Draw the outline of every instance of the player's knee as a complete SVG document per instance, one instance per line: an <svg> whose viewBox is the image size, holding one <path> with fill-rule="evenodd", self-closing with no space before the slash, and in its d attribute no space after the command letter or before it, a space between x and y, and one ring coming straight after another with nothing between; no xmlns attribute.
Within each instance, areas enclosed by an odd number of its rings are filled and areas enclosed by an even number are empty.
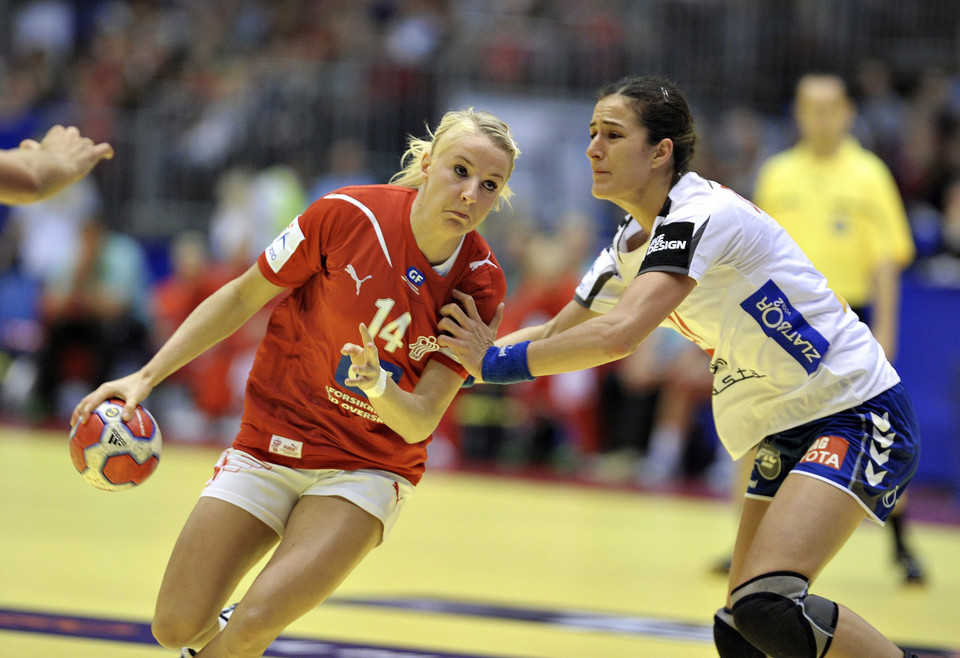
<svg viewBox="0 0 960 658"><path fill-rule="evenodd" d="M224 638L229 654L246 655L265 651L273 641L292 620L278 617L276 609L269 607L261 607L253 603L247 602L242 607L238 606L232 614L227 628L224 632Z"/></svg>
<svg viewBox="0 0 960 658"><path fill-rule="evenodd" d="M799 574L791 572L774 572L757 577L738 587L732 594L733 618L738 632L758 649L773 657L787 656L809 658L820 658L825 654L832 640L838 617L838 606L831 601L807 593L808 580Z"/></svg>
<svg viewBox="0 0 960 658"><path fill-rule="evenodd" d="M727 608L719 609L714 618L714 640L717 651L720 658L765 658L765 654L753 646L737 631L732 614Z"/></svg>
<svg viewBox="0 0 960 658"><path fill-rule="evenodd" d="M178 610L170 610L166 611L158 609L152 621L151 630L154 637L161 646L172 649L179 649L186 646L193 646L197 638L205 632L204 624Z"/></svg>

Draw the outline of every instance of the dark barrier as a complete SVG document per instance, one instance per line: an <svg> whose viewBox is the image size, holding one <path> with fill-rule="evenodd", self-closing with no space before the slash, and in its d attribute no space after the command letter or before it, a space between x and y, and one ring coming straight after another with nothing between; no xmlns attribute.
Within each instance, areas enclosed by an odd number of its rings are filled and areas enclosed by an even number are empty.
<svg viewBox="0 0 960 658"><path fill-rule="evenodd" d="M960 438L956 429L960 424L960 288L934 287L910 275L903 281L900 344L896 366L911 394L920 422L922 434L922 455L915 481L927 484L948 486L960 496Z"/></svg>

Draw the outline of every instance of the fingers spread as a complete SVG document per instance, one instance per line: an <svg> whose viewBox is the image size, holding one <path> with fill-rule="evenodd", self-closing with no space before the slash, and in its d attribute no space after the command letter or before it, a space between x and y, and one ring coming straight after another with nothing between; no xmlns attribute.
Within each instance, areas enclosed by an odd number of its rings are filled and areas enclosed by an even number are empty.
<svg viewBox="0 0 960 658"><path fill-rule="evenodd" d="M360 323L359 328L361 337L361 341L363 345L367 345L373 340L371 335L368 329L364 323Z"/></svg>

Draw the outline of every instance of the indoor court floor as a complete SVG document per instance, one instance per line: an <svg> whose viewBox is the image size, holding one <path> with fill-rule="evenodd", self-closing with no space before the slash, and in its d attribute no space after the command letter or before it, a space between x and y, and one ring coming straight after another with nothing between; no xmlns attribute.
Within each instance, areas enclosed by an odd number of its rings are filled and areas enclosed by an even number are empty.
<svg viewBox="0 0 960 658"><path fill-rule="evenodd" d="M690 658L714 656L711 619L724 597L724 581L710 570L731 546L735 520L731 508L724 502L588 486L429 470L388 541L371 554L328 601L294 624L272 646L267 656L403 657ZM172 544L220 450L168 442L157 471L141 488L115 493L96 491L75 473L67 451L67 433L0 428L0 566L0 657L141 658L177 655L154 644L148 629L154 598ZM815 592L849 605L900 643L937 656L960 656L960 525L915 522L912 536L930 574L925 586L905 586L892 566L890 536L876 525L865 523L816 583Z"/></svg>

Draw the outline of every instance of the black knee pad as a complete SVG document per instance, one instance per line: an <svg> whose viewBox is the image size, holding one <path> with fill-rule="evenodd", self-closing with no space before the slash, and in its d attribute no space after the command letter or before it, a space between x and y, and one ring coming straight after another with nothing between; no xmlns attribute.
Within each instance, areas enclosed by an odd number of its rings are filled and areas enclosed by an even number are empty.
<svg viewBox="0 0 960 658"><path fill-rule="evenodd" d="M831 601L807 593L808 579L794 572L774 572L757 577L738 587L732 594L732 608L734 622L739 633L758 649L774 657L821 658L826 652L832 640L838 617L838 606Z"/></svg>
<svg viewBox="0 0 960 658"><path fill-rule="evenodd" d="M766 658L765 654L749 643L736 629L731 612L725 608L717 611L714 620L714 640L717 651L720 658Z"/></svg>

